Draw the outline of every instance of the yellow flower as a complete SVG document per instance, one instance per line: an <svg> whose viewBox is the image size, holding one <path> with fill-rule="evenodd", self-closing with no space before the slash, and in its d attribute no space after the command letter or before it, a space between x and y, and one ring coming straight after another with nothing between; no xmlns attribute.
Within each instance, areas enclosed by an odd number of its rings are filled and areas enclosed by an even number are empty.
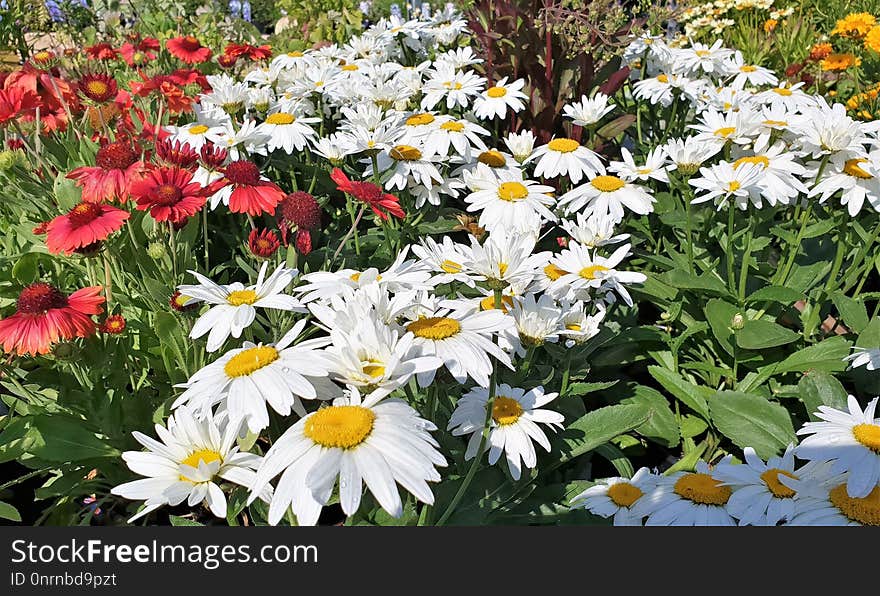
<svg viewBox="0 0 880 596"><path fill-rule="evenodd" d="M872 50L876 52L880 52L880 26L875 26L870 29L866 35L864 40L864 44L865 48Z"/></svg>
<svg viewBox="0 0 880 596"><path fill-rule="evenodd" d="M835 53L829 55L819 63L823 71L844 71L851 67L861 65L861 59L849 53Z"/></svg>
<svg viewBox="0 0 880 596"><path fill-rule="evenodd" d="M864 13L850 13L842 19L838 20L835 27L831 33L845 37L856 38L861 38L865 37L871 28L875 26L876 22L876 18L872 14Z"/></svg>
<svg viewBox="0 0 880 596"><path fill-rule="evenodd" d="M765 33L769 33L775 30L778 24L778 20L774 19L768 19L764 22L763 27Z"/></svg>

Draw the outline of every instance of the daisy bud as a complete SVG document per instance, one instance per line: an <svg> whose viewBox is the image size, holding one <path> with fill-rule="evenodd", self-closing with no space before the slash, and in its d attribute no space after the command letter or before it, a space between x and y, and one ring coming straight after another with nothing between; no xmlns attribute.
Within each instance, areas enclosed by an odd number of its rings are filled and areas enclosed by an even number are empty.
<svg viewBox="0 0 880 596"><path fill-rule="evenodd" d="M744 316L740 313L738 313L733 316L731 323L731 328L734 330L739 330L743 329L745 320Z"/></svg>
<svg viewBox="0 0 880 596"><path fill-rule="evenodd" d="M163 242L155 241L149 244L147 248L147 254L155 260L159 260L163 258L166 254L166 248Z"/></svg>
<svg viewBox="0 0 880 596"><path fill-rule="evenodd" d="M259 230L255 229L251 231L248 240L248 248L251 254L258 259L267 259L273 256L280 246L280 242L277 235L274 230L267 229Z"/></svg>

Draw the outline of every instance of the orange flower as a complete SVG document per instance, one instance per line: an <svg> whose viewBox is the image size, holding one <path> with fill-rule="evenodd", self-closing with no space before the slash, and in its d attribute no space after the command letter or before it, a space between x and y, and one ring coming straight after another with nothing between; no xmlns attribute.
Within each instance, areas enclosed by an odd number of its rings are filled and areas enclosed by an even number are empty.
<svg viewBox="0 0 880 596"><path fill-rule="evenodd" d="M880 52L880 26L873 26L868 32L865 37L864 42L864 48L872 50L876 52Z"/></svg>
<svg viewBox="0 0 880 596"><path fill-rule="evenodd" d="M875 26L876 22L876 18L871 14L862 12L863 13L851 13L847 15L842 19L838 20L835 27L831 33L845 37L861 39L865 37L871 28Z"/></svg>
<svg viewBox="0 0 880 596"><path fill-rule="evenodd" d="M857 66L861 64L861 59L849 53L834 53L829 55L821 61L820 65L823 71L844 71L854 66Z"/></svg>
<svg viewBox="0 0 880 596"><path fill-rule="evenodd" d="M763 25L763 30L764 28L765 33L770 33L774 31L778 24L778 20L770 18L766 20Z"/></svg>
<svg viewBox="0 0 880 596"><path fill-rule="evenodd" d="M826 43L820 43L816 44L811 48L809 56L810 60L815 61L819 61L825 58L833 52L832 44Z"/></svg>

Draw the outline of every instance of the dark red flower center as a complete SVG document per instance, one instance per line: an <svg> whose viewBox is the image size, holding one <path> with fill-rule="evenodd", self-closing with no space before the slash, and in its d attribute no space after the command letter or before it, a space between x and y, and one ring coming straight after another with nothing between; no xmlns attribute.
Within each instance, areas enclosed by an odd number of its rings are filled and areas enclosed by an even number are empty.
<svg viewBox="0 0 880 596"><path fill-rule="evenodd" d="M195 51L199 49L201 45L198 39L193 36L187 36L182 38L180 44L183 49L187 51Z"/></svg>
<svg viewBox="0 0 880 596"><path fill-rule="evenodd" d="M377 185L369 182L359 181L353 181L351 184L351 195L362 201L369 203L377 202L382 197L383 193L382 189Z"/></svg>
<svg viewBox="0 0 880 596"><path fill-rule="evenodd" d="M99 217L102 212L101 205L93 203L81 203L69 211L67 218L74 227L81 227L90 223Z"/></svg>
<svg viewBox="0 0 880 596"><path fill-rule="evenodd" d="M96 164L104 170L109 170L114 169L125 170L137 161L137 155L130 145L124 142L110 143L99 149L96 159Z"/></svg>
<svg viewBox="0 0 880 596"><path fill-rule="evenodd" d="M179 202L182 196L182 192L181 189L174 185L166 183L157 187L155 193L155 203L159 205L168 206L174 205Z"/></svg>
<svg viewBox="0 0 880 596"><path fill-rule="evenodd" d="M258 168L253 162L241 160L230 163L225 170L225 177L234 184L241 185L252 186L257 185L260 181L260 173Z"/></svg>
<svg viewBox="0 0 880 596"><path fill-rule="evenodd" d="M51 285L47 283L38 282L30 285L23 289L17 301L17 309L19 313L34 314L43 314L50 309L66 307L68 303L67 296Z"/></svg>
<svg viewBox="0 0 880 596"><path fill-rule="evenodd" d="M287 196L280 204L280 212L282 219L299 227L305 229L315 229L319 227L321 222L321 208L315 199L311 194L301 191L297 191Z"/></svg>

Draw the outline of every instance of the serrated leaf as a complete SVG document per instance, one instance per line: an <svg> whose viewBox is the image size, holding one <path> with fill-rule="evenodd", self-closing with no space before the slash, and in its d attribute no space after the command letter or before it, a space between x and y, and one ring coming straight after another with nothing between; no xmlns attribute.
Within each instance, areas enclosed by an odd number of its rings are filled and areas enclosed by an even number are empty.
<svg viewBox="0 0 880 596"><path fill-rule="evenodd" d="M21 522L21 518L20 514L17 509L13 506L5 502L0 501L0 519L4 519L9 520L15 522Z"/></svg>
<svg viewBox="0 0 880 596"><path fill-rule="evenodd" d="M765 459L776 455L790 443L795 443L796 439L790 416L785 408L758 395L733 391L719 391L709 401L710 412L715 427L736 445L742 448L752 447L760 457Z"/></svg>
<svg viewBox="0 0 880 596"><path fill-rule="evenodd" d="M709 409L705 398L714 392L709 388L697 386L670 370L659 366L649 366L648 371L668 392L705 419L709 419Z"/></svg>
<svg viewBox="0 0 880 596"><path fill-rule="evenodd" d="M802 377L798 384L798 391L801 399L812 421L819 420L815 415L820 405L824 405L845 411L847 411L847 392L841 383L833 376L826 372L817 370L810 370Z"/></svg>
<svg viewBox="0 0 880 596"><path fill-rule="evenodd" d="M650 418L652 411L643 405L612 405L589 412L568 426L561 436L565 445L562 455L552 467L556 467L576 457L592 450L619 435L633 430L644 423Z"/></svg>
<svg viewBox="0 0 880 596"><path fill-rule="evenodd" d="M756 350L769 348L787 344L798 340L802 335L773 322L761 319L745 321L742 329L738 330L735 335L737 345L742 348Z"/></svg>
<svg viewBox="0 0 880 596"><path fill-rule="evenodd" d="M832 301L837 309L844 323L854 332L859 333L867 327L869 323L868 313L864 302L852 298L845 295L841 292L836 292L831 295Z"/></svg>
<svg viewBox="0 0 880 596"><path fill-rule="evenodd" d="M763 302L774 302L782 304L792 304L805 297L802 293L787 287L779 286L766 286L754 292L746 298L746 303Z"/></svg>
<svg viewBox="0 0 880 596"><path fill-rule="evenodd" d="M692 438L698 436L707 430L708 425L702 418L688 414L681 417L680 432L682 438Z"/></svg>

